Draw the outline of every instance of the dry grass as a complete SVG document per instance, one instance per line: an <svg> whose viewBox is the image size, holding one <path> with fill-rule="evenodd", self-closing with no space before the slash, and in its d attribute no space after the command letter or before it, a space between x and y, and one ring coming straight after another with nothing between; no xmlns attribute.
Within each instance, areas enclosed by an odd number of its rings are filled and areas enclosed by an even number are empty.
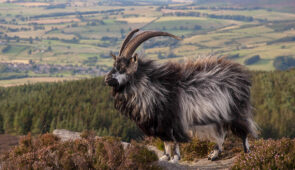
<svg viewBox="0 0 295 170"><path fill-rule="evenodd" d="M11 60L7 61L5 60L1 60L0 63L18 63L29 64L29 60L26 60L22 59L24 60L19 59L17 60Z"/></svg>
<svg viewBox="0 0 295 170"><path fill-rule="evenodd" d="M46 19L36 20L32 20L28 23L46 24L54 24L63 23L76 22L80 22L80 19L74 18L59 18L57 19Z"/></svg>
<svg viewBox="0 0 295 170"><path fill-rule="evenodd" d="M30 38L30 37L34 38L39 37L39 38L43 36L45 34L46 30L35 30L37 31L32 30L30 31L26 31L14 32L10 32L6 34L11 37L17 36L21 38Z"/></svg>
<svg viewBox="0 0 295 170"><path fill-rule="evenodd" d="M41 2L27 2L25 3L16 3L16 4L27 7L33 7L46 6L51 5L49 3Z"/></svg>
<svg viewBox="0 0 295 170"><path fill-rule="evenodd" d="M200 17L184 17L170 16L172 17L168 16L170 17L162 17L158 20L156 22L172 21L185 20L183 21L188 20L200 20L204 21L208 19Z"/></svg>
<svg viewBox="0 0 295 170"><path fill-rule="evenodd" d="M125 21L129 23L147 23L152 21L156 19L155 17L132 17L128 18L119 18L116 20L121 21Z"/></svg>

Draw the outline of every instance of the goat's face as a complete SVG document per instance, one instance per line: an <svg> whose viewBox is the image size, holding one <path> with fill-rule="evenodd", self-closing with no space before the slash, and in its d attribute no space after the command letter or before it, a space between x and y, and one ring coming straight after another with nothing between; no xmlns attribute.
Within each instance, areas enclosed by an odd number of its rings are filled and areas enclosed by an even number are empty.
<svg viewBox="0 0 295 170"><path fill-rule="evenodd" d="M113 67L111 71L106 75L105 80L106 84L113 87L121 87L125 85L127 85L126 84L137 70L138 65L138 61L137 54L134 55L134 56L130 58L122 57L117 57L113 55L114 61Z"/></svg>
<svg viewBox="0 0 295 170"><path fill-rule="evenodd" d="M139 29L135 29L130 32L126 37L123 43L118 56L112 55L115 61L112 70L107 74L105 78L105 82L110 86L115 87L121 87L127 84L130 80L133 75L137 70L138 65L138 61L137 54L133 54L139 45L145 41L153 37L160 36L168 36L172 37L176 39L181 39L174 35L164 32L145 31L137 35L133 38L134 34L139 31Z"/></svg>

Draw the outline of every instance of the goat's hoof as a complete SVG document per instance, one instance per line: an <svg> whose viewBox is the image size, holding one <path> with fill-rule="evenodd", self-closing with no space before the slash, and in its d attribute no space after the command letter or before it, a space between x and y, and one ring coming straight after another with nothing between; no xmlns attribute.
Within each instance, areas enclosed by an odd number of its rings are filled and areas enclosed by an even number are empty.
<svg viewBox="0 0 295 170"><path fill-rule="evenodd" d="M166 155L164 155L158 159L161 161L167 161L171 158L169 156L165 154Z"/></svg>
<svg viewBox="0 0 295 170"><path fill-rule="evenodd" d="M211 159L213 156L214 151L210 151L212 152L208 155L208 160L212 160Z"/></svg>
<svg viewBox="0 0 295 170"><path fill-rule="evenodd" d="M173 163L178 163L178 162L180 159L178 155L174 155L173 159L172 159L168 162Z"/></svg>
<svg viewBox="0 0 295 170"><path fill-rule="evenodd" d="M216 150L213 150L208 156L208 160L214 161L218 159L218 155L220 154L220 151Z"/></svg>
<svg viewBox="0 0 295 170"><path fill-rule="evenodd" d="M248 149L249 150L244 150L244 153L248 153L252 152Z"/></svg>
<svg viewBox="0 0 295 170"><path fill-rule="evenodd" d="M218 156L214 157L213 158L212 156L211 161L214 161L218 159Z"/></svg>

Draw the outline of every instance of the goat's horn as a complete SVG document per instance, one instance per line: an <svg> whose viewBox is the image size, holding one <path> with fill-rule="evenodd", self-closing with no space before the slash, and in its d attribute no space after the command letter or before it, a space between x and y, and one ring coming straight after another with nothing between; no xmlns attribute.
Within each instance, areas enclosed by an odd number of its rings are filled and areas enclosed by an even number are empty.
<svg viewBox="0 0 295 170"><path fill-rule="evenodd" d="M133 30L128 34L123 43L120 50L119 55L120 56L124 49L127 43L128 43L135 33L139 31L139 29L135 29Z"/></svg>
<svg viewBox="0 0 295 170"><path fill-rule="evenodd" d="M178 40L182 39L178 37L169 33L165 32L162 32L146 31L142 33L133 38L126 46L124 50L122 52L120 56L129 58L129 57L133 56L132 55L140 44L149 39L153 37L160 36L169 36L174 38Z"/></svg>

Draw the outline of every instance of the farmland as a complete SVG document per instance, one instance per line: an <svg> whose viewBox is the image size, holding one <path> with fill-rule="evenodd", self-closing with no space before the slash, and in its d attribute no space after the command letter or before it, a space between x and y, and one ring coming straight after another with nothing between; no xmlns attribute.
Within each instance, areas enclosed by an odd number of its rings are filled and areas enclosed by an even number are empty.
<svg viewBox="0 0 295 170"><path fill-rule="evenodd" d="M252 63L248 63L247 67L252 70L263 70L268 71L287 68L274 63L277 57L284 56L290 60L294 60L295 42L295 13L261 8L243 8L237 5L226 9L221 5L213 8L201 4L182 1L168 4L153 1L149 2L144 1L122 5L121 1L100 2L92 1L44 1L40 0L35 2L23 1L0 1L0 72L11 72L11 69L1 69L1 63L8 63L21 62L42 65L75 66L87 69L101 69L102 74L112 66L112 60L109 55L110 51L117 52L123 39L129 31L135 28L141 28L141 30L153 30L166 31L182 37L182 41L178 42L167 38L161 38L149 40L138 50L141 55L164 62L168 60L182 61L186 58L195 58L201 56L227 56L231 59L242 64L251 57L258 55L258 60ZM80 72L63 72L41 75L30 71L25 74L29 77L82 77Z"/></svg>

